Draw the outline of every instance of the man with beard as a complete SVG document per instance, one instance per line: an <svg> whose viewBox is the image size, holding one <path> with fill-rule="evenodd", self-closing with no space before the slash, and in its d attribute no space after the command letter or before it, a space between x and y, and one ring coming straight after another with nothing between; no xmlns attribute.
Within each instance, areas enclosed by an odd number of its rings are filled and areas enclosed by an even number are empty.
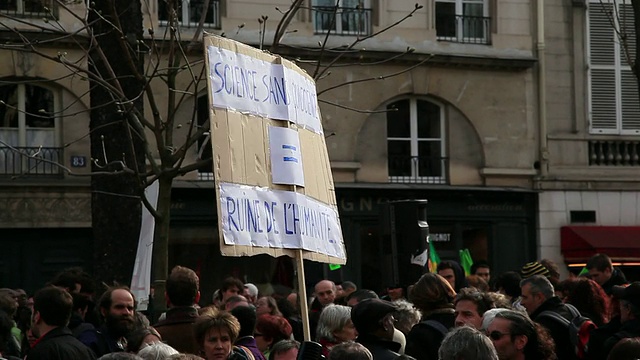
<svg viewBox="0 0 640 360"><path fill-rule="evenodd" d="M28 360L46 359L50 360L81 359L95 359L94 353L73 336L70 330L66 327L69 321L72 312L73 302L71 295L65 290L61 288L53 286L49 286L38 291L34 297L34 312L32 318L32 334L38 338L28 353Z"/></svg>
<svg viewBox="0 0 640 360"><path fill-rule="evenodd" d="M127 343L126 339L135 328L135 299L128 287L123 287L122 286L109 288L101 297L99 305L101 314L104 320L104 324L97 330L78 339L93 350L97 357L101 356L108 353L125 351Z"/></svg>

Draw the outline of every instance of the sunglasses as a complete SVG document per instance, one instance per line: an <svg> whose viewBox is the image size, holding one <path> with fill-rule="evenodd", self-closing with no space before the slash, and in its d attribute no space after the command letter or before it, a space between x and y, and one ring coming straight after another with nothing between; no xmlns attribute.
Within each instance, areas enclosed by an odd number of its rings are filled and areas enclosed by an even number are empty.
<svg viewBox="0 0 640 360"><path fill-rule="evenodd" d="M491 331L488 335L491 339L496 341L501 339L502 337L506 335L510 335L510 333L501 333L500 331L494 330L496 331Z"/></svg>

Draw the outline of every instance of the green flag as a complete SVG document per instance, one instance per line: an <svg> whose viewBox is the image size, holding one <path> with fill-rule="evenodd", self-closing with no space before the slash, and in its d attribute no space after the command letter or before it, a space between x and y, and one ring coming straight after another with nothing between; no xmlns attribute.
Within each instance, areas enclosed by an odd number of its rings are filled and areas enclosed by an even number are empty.
<svg viewBox="0 0 640 360"><path fill-rule="evenodd" d="M581 276L585 276L589 274L589 272L587 268L585 266L580 272L578 275L579 277Z"/></svg>
<svg viewBox="0 0 640 360"><path fill-rule="evenodd" d="M341 265L337 264L329 264L329 268L332 272L333 271L341 268Z"/></svg>
<svg viewBox="0 0 640 360"><path fill-rule="evenodd" d="M467 276L471 274L471 268L473 264L473 262L472 258L468 249L464 249L459 251L460 261L460 263L465 272L465 276Z"/></svg>
<svg viewBox="0 0 640 360"><path fill-rule="evenodd" d="M429 241L429 271L432 273L437 273L437 267L440 262L440 259L435 249L433 242Z"/></svg>

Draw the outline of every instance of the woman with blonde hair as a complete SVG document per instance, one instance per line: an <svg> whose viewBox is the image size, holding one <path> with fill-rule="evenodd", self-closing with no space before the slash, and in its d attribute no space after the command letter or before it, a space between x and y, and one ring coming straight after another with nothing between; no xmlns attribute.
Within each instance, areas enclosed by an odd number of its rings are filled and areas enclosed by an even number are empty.
<svg viewBox="0 0 640 360"><path fill-rule="evenodd" d="M446 334L450 328L454 327L455 319L453 300L457 294L446 279L437 274L431 273L425 273L413 287L410 295L410 299L414 306L421 311L422 315L421 321L413 327L407 336L406 343L405 354L412 356L419 360L433 360L438 359L438 350Z"/></svg>
<svg viewBox="0 0 640 360"><path fill-rule="evenodd" d="M211 307L204 310L202 314L197 318L194 327L194 331L197 342L201 348L201 355L207 360L221 360L232 359L245 360L250 357L241 349L234 347L233 344L238 337L240 329L240 325L238 321L234 316L227 312Z"/></svg>

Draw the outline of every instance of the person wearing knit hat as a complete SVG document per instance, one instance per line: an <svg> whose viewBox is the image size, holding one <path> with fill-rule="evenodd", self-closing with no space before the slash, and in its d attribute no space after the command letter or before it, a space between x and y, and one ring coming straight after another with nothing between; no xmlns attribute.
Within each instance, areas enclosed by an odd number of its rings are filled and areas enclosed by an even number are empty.
<svg viewBox="0 0 640 360"><path fill-rule="evenodd" d="M521 268L520 272L523 280L524 279L531 277L535 275L542 275L548 278L550 275L548 270L543 265L536 261L537 262L530 262L526 264Z"/></svg>

